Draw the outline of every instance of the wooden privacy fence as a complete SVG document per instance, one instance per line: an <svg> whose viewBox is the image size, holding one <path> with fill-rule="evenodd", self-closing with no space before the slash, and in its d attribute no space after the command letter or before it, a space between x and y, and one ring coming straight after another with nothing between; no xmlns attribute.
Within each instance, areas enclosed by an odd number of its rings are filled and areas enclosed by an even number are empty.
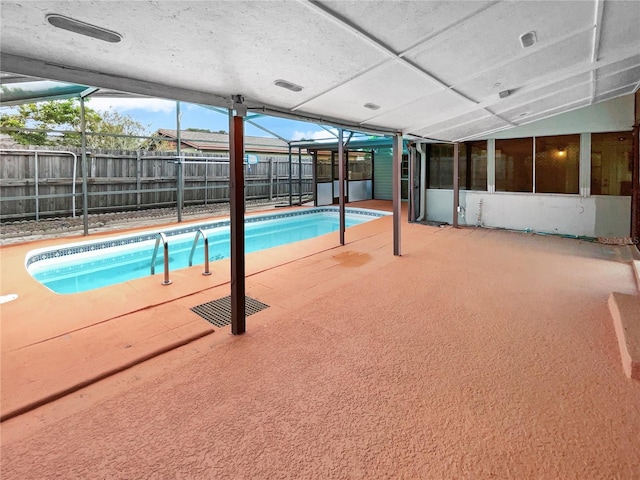
<svg viewBox="0 0 640 480"><path fill-rule="evenodd" d="M82 214L82 157L80 149L59 150L13 149L0 149L0 216L2 221L57 216L76 216ZM179 169L176 152L134 151L107 151L94 149L88 156L87 182L88 208L89 213L172 206L177 206ZM303 155L301 173L297 152L292 158L291 167L287 155L257 155L257 163L245 163L245 195L247 199L273 199L292 196L296 202L302 196L313 195L312 159ZM181 153L183 176L183 204L190 205L229 201L229 158L223 154Z"/></svg>

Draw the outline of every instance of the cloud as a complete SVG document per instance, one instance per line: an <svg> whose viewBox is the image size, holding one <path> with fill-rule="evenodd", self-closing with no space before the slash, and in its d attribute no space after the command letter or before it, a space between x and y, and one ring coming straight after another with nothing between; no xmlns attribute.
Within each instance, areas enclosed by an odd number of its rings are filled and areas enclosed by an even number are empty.
<svg viewBox="0 0 640 480"><path fill-rule="evenodd" d="M114 110L120 111L137 110L144 110L150 112L157 112L170 113L175 111L176 103L170 100L151 98L130 98L108 97L95 97L90 99L88 105L95 110L99 111Z"/></svg>
<svg viewBox="0 0 640 480"><path fill-rule="evenodd" d="M325 130L313 131L308 131L304 132L296 130L293 134L292 140L302 140L300 139L314 140L323 141L321 140L330 141L336 141L337 137ZM329 129L337 135L338 134L338 130L334 128Z"/></svg>

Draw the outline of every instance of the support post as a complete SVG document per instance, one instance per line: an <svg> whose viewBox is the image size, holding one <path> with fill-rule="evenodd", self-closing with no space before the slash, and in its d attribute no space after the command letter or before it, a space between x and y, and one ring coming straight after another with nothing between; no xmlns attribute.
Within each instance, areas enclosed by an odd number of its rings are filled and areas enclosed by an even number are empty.
<svg viewBox="0 0 640 480"><path fill-rule="evenodd" d="M632 239L635 243L637 248L640 248L640 157L640 90L636 90L634 98L634 124L632 132L632 187L631 210L631 228L630 230Z"/></svg>
<svg viewBox="0 0 640 480"><path fill-rule="evenodd" d="M298 150L298 156L299 176L299 204L302 205L302 184L303 186L302 179L302 160L301 147L299 147Z"/></svg>
<svg viewBox="0 0 640 480"><path fill-rule="evenodd" d="M288 173L289 199L289 206L292 206L292 149L291 144L289 144L288 149L288 155L289 169Z"/></svg>
<svg viewBox="0 0 640 480"><path fill-rule="evenodd" d="M459 143L454 143L454 156L453 161L454 163L453 170L453 227L458 229L458 219L459 197Z"/></svg>
<svg viewBox="0 0 640 480"><path fill-rule="evenodd" d="M205 161L204 183L204 204L207 205L208 203L208 165L209 165L208 161Z"/></svg>
<svg viewBox="0 0 640 480"><path fill-rule="evenodd" d="M317 151L311 153L312 159L311 165L312 171L312 191L314 206L318 207L317 194Z"/></svg>
<svg viewBox="0 0 640 480"><path fill-rule="evenodd" d="M136 205L137 209L141 209L141 161L140 150L136 150L136 191L137 189L136 196Z"/></svg>
<svg viewBox="0 0 640 480"><path fill-rule="evenodd" d="M243 334L246 330L245 301L245 251L244 218L245 203L244 190L244 117L246 113L246 108L243 104L243 98L239 95L234 97L233 110L229 111L230 121L229 131L230 171L230 223L231 265L231 329L233 335Z"/></svg>
<svg viewBox="0 0 640 480"><path fill-rule="evenodd" d="M346 227L345 216L345 169L344 154L343 133L343 129L339 128L338 149L338 157L339 187L339 219L340 241L340 245L345 245L345 231Z"/></svg>
<svg viewBox="0 0 640 480"><path fill-rule="evenodd" d="M403 145L402 134L398 132L394 137L393 142L393 165L392 163L393 173L392 177L393 183L392 187L393 193L393 253L396 257L401 255L401 172Z"/></svg>
<svg viewBox="0 0 640 480"><path fill-rule="evenodd" d="M83 206L83 234L88 237L88 182L87 178L88 170L87 154L86 149L86 129L85 106L85 99L83 95L80 98L81 141L82 161L82 184Z"/></svg>
<svg viewBox="0 0 640 480"><path fill-rule="evenodd" d="M182 222L183 194L183 165L181 155L181 144L180 119L181 115L180 110L180 101L176 101L176 134L177 148L176 147L177 154L177 176L176 180L177 184L176 198L177 202L177 218L178 222Z"/></svg>
<svg viewBox="0 0 640 480"><path fill-rule="evenodd" d="M273 157L269 157L268 173L269 185L269 200L272 201L273 199Z"/></svg>
<svg viewBox="0 0 640 480"><path fill-rule="evenodd" d="M640 248L640 141L639 137L640 133L640 121L633 127L633 146L632 150L633 154L632 167L632 194L631 217L631 236L637 247ZM638 91L635 95L639 95Z"/></svg>
<svg viewBox="0 0 640 480"><path fill-rule="evenodd" d="M36 221L39 221L39 167L38 163L39 163L38 153L39 152L35 151L34 158L34 171L35 181L34 185L35 191L34 190L35 196L35 217Z"/></svg>
<svg viewBox="0 0 640 480"><path fill-rule="evenodd" d="M409 148L409 164L408 195L409 195L408 204L409 222L415 222L416 217L415 210L415 190L416 178L415 180L416 170L415 166L416 158L416 149L414 145L410 143Z"/></svg>

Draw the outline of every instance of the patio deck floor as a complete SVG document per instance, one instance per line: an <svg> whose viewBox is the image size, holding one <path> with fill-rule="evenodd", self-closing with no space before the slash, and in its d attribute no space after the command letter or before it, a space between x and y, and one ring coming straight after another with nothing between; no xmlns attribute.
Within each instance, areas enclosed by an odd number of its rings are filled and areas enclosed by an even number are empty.
<svg viewBox="0 0 640 480"><path fill-rule="evenodd" d="M533 478L640 478L640 382L625 377L607 299L612 291L635 295L636 283L627 247L485 229L440 228L402 222L402 257L392 256L391 217L350 228L345 246L337 246L337 234L247 257L247 294L271 307L247 318L247 334L236 337L203 321L188 308L229 294L228 262L217 262L212 277L201 277L198 266L171 275L175 284L164 288L156 277L71 296L52 295L23 271L25 251L61 241L54 240L2 248L2 293L20 293L19 299L2 305L2 411L5 416L32 409L2 422L2 478ZM389 209L389 204L370 201L366 206Z"/></svg>

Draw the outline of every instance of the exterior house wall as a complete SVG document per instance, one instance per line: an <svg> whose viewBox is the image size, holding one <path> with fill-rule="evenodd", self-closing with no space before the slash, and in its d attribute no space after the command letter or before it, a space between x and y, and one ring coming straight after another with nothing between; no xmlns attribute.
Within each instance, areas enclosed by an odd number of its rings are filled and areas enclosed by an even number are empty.
<svg viewBox="0 0 640 480"><path fill-rule="evenodd" d="M392 185L392 153L391 148L383 148L376 151L374 159L374 190L373 188L374 199L387 200L392 200L393 196Z"/></svg>
<svg viewBox="0 0 640 480"><path fill-rule="evenodd" d="M590 134L598 132L631 131L634 115L634 96L629 95L498 133L488 138L488 159L489 169L494 164L494 139L518 138L581 133L580 178L580 194L543 194L495 192L495 178L491 171L488 172L489 183L488 191L460 191L460 204L463 210L458 218L461 225L473 225L480 224L484 226L541 232L596 237L626 237L630 235L631 197L627 196L589 195L591 169ZM453 223L453 191L444 189L427 189L427 220Z"/></svg>

